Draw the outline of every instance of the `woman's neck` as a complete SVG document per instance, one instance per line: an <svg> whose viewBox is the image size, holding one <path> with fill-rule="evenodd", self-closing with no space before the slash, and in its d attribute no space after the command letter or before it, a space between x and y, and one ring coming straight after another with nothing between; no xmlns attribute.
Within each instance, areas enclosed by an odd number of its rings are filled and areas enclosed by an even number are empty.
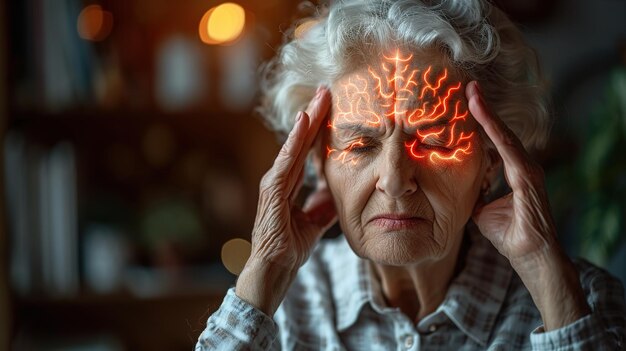
<svg viewBox="0 0 626 351"><path fill-rule="evenodd" d="M446 256L438 260L429 260L406 266L392 266L379 264L369 261L380 284L384 297L389 307L397 307L410 318L418 321L436 310L443 301L448 290L451 280L455 276L462 240L458 240Z"/></svg>

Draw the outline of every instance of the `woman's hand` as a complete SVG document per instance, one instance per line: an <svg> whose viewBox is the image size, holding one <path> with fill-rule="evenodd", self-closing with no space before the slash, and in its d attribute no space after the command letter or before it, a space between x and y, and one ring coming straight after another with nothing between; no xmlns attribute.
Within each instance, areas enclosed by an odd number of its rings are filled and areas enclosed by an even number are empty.
<svg viewBox="0 0 626 351"><path fill-rule="evenodd" d="M330 91L326 88L320 87L305 112L299 112L295 125L281 149L273 165L261 180L258 207L252 235L252 244L251 255L237 282L236 292L239 297L251 303L271 317L282 300L287 289L300 266L306 261L315 244L323 234L337 220L333 201L325 182L318 182L316 189L308 198L303 209L294 204L302 183L305 161L321 126L330 108L331 102Z"/></svg>
<svg viewBox="0 0 626 351"><path fill-rule="evenodd" d="M575 267L562 251L557 241L555 226L551 214L547 194L544 187L544 176L542 168L531 158L516 135L490 110L482 96L477 83L472 81L466 88L469 110L494 144L503 162L505 178L513 192L485 205L478 205L472 218L484 236L490 240L500 253L508 259L528 289L542 315L546 330L554 329L570 323L590 312L583 295Z"/></svg>
<svg viewBox="0 0 626 351"><path fill-rule="evenodd" d="M478 86L474 81L467 85L467 94L469 109L475 119L482 127L495 146L503 162L506 180L512 191L503 197L489 203L477 205L473 218L484 236L490 240L500 253L509 259L513 265L532 259L539 255L558 247L555 228L550 211L547 194L544 188L544 176L542 168L531 158L516 135L490 110L482 96Z"/></svg>

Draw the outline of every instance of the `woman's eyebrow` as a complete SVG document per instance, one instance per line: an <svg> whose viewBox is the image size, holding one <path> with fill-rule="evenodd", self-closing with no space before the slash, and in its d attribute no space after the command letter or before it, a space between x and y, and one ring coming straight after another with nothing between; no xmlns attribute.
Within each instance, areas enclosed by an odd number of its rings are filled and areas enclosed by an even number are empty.
<svg viewBox="0 0 626 351"><path fill-rule="evenodd" d="M384 134L384 131L378 128L367 126L361 123L343 123L339 124L333 124L329 126L340 136L346 136L355 135L375 138ZM409 127L413 131L417 130L424 131L439 127L446 127L450 126L450 119L437 119L437 120L420 123L419 122Z"/></svg>
<svg viewBox="0 0 626 351"><path fill-rule="evenodd" d="M451 121L450 119L438 119L434 121L431 121L421 124L418 122L415 127L419 130L426 130L431 129L435 127L445 126L449 126Z"/></svg>
<svg viewBox="0 0 626 351"><path fill-rule="evenodd" d="M332 129L339 132L349 132L349 134L354 134L362 136L373 137L379 136L379 135L383 134L383 131L377 128L370 127L366 126L361 123L344 123L340 124L335 124L331 125Z"/></svg>

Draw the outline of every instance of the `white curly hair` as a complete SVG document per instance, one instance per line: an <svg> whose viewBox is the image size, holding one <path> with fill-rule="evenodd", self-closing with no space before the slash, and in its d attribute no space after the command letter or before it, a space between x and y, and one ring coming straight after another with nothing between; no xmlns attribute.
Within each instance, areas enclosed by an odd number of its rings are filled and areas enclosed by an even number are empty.
<svg viewBox="0 0 626 351"><path fill-rule="evenodd" d="M546 143L550 127L549 104L536 53L525 41L521 32L502 11L483 0L338 0L327 6L319 7L314 15L299 21L287 34L286 42L279 50L278 55L264 66L261 88L262 102L259 111L269 128L284 136L292 129L297 111L304 109L320 84L330 85L356 68L361 67L374 55L394 47L405 47L411 50L434 49L440 51L465 78L478 81L488 103L496 114L511 128L528 150L540 148Z"/></svg>

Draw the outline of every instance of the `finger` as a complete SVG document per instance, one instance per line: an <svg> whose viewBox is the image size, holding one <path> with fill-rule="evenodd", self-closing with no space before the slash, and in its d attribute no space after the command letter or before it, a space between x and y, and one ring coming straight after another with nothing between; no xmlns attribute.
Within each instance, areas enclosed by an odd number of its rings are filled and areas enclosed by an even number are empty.
<svg viewBox="0 0 626 351"><path fill-rule="evenodd" d="M472 219L478 227L482 234L491 240L496 238L496 236L500 235L506 231L511 222L511 216L513 212L511 203L513 198L513 193L510 193L502 197L489 203L475 209L472 215Z"/></svg>
<svg viewBox="0 0 626 351"><path fill-rule="evenodd" d="M519 176L523 177L526 171L525 166L533 163L520 140L506 124L492 112L485 102L474 80L467 85L466 93L468 101L468 107L475 120L479 123L495 146L503 161L507 178L511 187L516 183Z"/></svg>
<svg viewBox="0 0 626 351"><path fill-rule="evenodd" d="M285 184L289 184L284 180L288 180L290 174L298 158L302 151L305 142L309 124L308 117L305 113L301 111L296 118L296 122L293 128L278 154L270 171L272 179L270 180L272 183L281 181ZM289 194L289 192L285 188L285 194Z"/></svg>
<svg viewBox="0 0 626 351"><path fill-rule="evenodd" d="M481 222L481 219L484 213L497 212L510 212L511 202L513 198L513 193L509 193L501 197L488 203L482 202L476 204L473 211L472 216L475 223Z"/></svg>
<svg viewBox="0 0 626 351"><path fill-rule="evenodd" d="M305 114L309 116L309 123L308 132L302 148L302 152L298 155L294 165L294 169L293 174L303 168L310 149L319 132L321 126L330 109L331 101L330 91L325 87L320 87L315 96L310 103ZM298 178L292 178L289 182L287 191L291 194L297 182Z"/></svg>
<svg viewBox="0 0 626 351"><path fill-rule="evenodd" d="M493 113L487 105L479 90L475 81L473 81L468 84L467 90L468 106L475 119L483 128L496 147L498 151L505 161L508 159L513 162L521 161L526 153L521 141L517 137L504 122Z"/></svg>

